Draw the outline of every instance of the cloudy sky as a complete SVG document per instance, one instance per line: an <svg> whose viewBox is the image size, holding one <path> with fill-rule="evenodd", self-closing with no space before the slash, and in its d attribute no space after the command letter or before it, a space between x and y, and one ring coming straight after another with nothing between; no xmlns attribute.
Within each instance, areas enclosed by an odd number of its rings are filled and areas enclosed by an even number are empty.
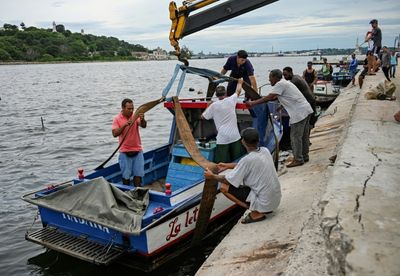
<svg viewBox="0 0 400 276"><path fill-rule="evenodd" d="M383 45L393 46L395 37L400 34L400 0L335 0L331 1L323 0L281 0L279 1L189 36L181 40L181 45L186 45L196 52L233 52L240 48L250 51L271 51L272 47L277 51L299 50L321 48L353 48L358 37L361 42L365 34L370 28L369 21L374 18L378 18L383 34ZM98 35L113 36L131 43L138 43L150 48L161 47L168 50L172 50L168 38L170 24L168 6L169 0L23 0L0 0L0 25L7 23L19 25L22 21L27 26L50 28L53 21L64 26L74 32L79 32L82 28L87 33ZM181 6L181 0L176 3Z"/></svg>

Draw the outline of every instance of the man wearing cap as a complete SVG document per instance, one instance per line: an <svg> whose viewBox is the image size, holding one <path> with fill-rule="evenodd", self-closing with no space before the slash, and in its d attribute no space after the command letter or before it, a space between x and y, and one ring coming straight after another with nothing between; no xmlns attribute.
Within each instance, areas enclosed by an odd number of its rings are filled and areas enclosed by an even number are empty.
<svg viewBox="0 0 400 276"><path fill-rule="evenodd" d="M242 78L246 82L251 85L252 88L256 91L258 91L256 79L254 75L254 69L250 61L247 59L248 55L245 50L239 50L236 55L229 57L226 62L221 71L221 74L224 75L230 70L231 71L230 76L237 79ZM227 90L227 95L229 96L235 93L236 86L236 82L234 81L228 83Z"/></svg>
<svg viewBox="0 0 400 276"><path fill-rule="evenodd" d="M378 21L375 19L374 19L370 21L370 23L372 27L372 39L374 43L373 49L373 53L376 55L378 55L382 46L381 42L382 40L382 32L380 28L378 26Z"/></svg>
<svg viewBox="0 0 400 276"><path fill-rule="evenodd" d="M251 211L241 222L245 224L261 221L265 219L267 214L277 209L280 203L281 197L281 190L280 185L271 154L267 148L263 147L259 147L259 135L256 129L252 128L245 128L241 134L241 142L246 149L247 153L238 163L219 163L218 167L220 171L228 169L233 169L224 175L218 175L206 168L204 175L206 179L214 179L221 183L220 190L226 197L240 206Z"/></svg>
<svg viewBox="0 0 400 276"><path fill-rule="evenodd" d="M371 39L373 40L373 47L372 51L375 57L379 58L379 54L382 46L381 42L382 40L382 32L380 28L378 27L378 23L377 19L372 19L370 22L372 29ZM377 68L376 61L374 58L371 65L373 69ZM374 74L374 72L369 72L369 74Z"/></svg>
<svg viewBox="0 0 400 276"><path fill-rule="evenodd" d="M240 140L240 134L238 129L236 113L236 104L242 89L243 78L237 81L236 93L228 97L224 86L218 86L216 89L216 95L219 100L211 104L202 114L202 118L208 120L213 119L217 130L216 146L214 162L230 162L235 160L242 155L242 150Z"/></svg>

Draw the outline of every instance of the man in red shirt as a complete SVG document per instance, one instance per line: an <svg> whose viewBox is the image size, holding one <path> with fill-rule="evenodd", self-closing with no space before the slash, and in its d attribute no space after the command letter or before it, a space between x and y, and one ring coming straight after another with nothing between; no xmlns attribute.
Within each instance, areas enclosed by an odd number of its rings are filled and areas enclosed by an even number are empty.
<svg viewBox="0 0 400 276"><path fill-rule="evenodd" d="M112 133L114 137L119 137L119 143L121 144L119 158L119 163L122 175L122 181L124 185L129 185L132 177L133 177L133 183L136 187L140 186L144 172L144 159L139 131L139 124L142 128L146 128L147 124L143 113L139 113L139 117L133 122L133 115L134 107L132 99L124 99L121 104L122 110L118 115L114 117L112 125Z"/></svg>

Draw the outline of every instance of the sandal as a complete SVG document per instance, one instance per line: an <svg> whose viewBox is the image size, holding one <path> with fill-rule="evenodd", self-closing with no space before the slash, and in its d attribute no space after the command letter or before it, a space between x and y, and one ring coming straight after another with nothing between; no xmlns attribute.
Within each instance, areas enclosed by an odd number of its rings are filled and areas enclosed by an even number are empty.
<svg viewBox="0 0 400 276"><path fill-rule="evenodd" d="M262 217L255 219L252 218L250 214L252 213L249 213L245 218L241 220L241 223L244 224L252 223L261 221L265 219L266 219L266 217L264 214Z"/></svg>

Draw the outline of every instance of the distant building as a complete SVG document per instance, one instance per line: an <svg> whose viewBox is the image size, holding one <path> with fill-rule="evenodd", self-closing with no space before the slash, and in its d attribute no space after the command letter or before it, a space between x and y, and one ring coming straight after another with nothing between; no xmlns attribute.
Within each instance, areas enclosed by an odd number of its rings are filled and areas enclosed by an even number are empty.
<svg viewBox="0 0 400 276"><path fill-rule="evenodd" d="M358 39L358 38L357 36L355 47L355 51L353 52L357 55L361 55L361 51Z"/></svg>
<svg viewBox="0 0 400 276"><path fill-rule="evenodd" d="M56 24L54 20L52 24L53 25L52 32L57 32L56 28Z"/></svg>
<svg viewBox="0 0 400 276"><path fill-rule="evenodd" d="M164 50L159 47L156 50L151 53L145 52L131 52L131 54L132 56L142 60L177 60L177 57L173 55L168 55L167 51Z"/></svg>
<svg viewBox="0 0 400 276"><path fill-rule="evenodd" d="M150 54L149 53L149 58L153 60L167 60L168 58L168 53L164 50L159 47L157 47L157 49Z"/></svg>
<svg viewBox="0 0 400 276"><path fill-rule="evenodd" d="M84 29L81 29L81 35L84 35Z"/></svg>
<svg viewBox="0 0 400 276"><path fill-rule="evenodd" d="M131 54L132 56L142 60L148 60L149 58L149 53L145 52L131 52Z"/></svg>

